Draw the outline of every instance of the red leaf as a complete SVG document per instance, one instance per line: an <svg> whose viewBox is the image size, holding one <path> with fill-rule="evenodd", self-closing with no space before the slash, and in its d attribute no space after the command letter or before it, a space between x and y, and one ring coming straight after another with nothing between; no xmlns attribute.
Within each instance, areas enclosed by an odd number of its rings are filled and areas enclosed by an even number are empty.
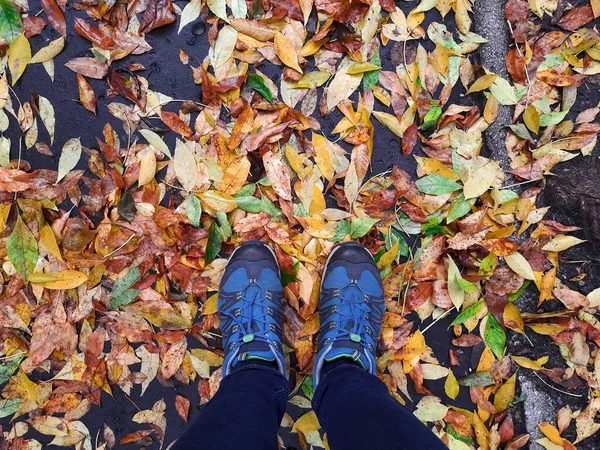
<svg viewBox="0 0 600 450"><path fill-rule="evenodd" d="M513 416L509 414L503 422L499 429L500 438L502 443L504 443L510 440L514 437L514 422L512 417Z"/></svg>
<svg viewBox="0 0 600 450"><path fill-rule="evenodd" d="M51 24L61 36L66 36L66 24L65 17L63 12L58 5L55 0L41 0L41 5L48 19Z"/></svg>
<svg viewBox="0 0 600 450"><path fill-rule="evenodd" d="M465 334L457 338L452 340L452 344L459 347L471 347L483 342L482 337L472 334Z"/></svg>
<svg viewBox="0 0 600 450"><path fill-rule="evenodd" d="M40 17L30 16L23 19L23 23L24 31L25 35L28 39L32 37L40 34L46 25L46 20Z"/></svg>
<svg viewBox="0 0 600 450"><path fill-rule="evenodd" d="M406 129L403 135L402 140L402 152L405 156L411 154L415 146L418 136L418 130L417 126L414 122Z"/></svg>
<svg viewBox="0 0 600 450"><path fill-rule="evenodd" d="M133 93L131 89L126 86L124 78L115 71L109 66L108 69L108 80L111 88L116 92L123 97L128 99L135 103L143 110L142 104L139 98Z"/></svg>
<svg viewBox="0 0 600 450"><path fill-rule="evenodd" d="M81 74L77 73L77 78L78 86L79 90L80 100L83 106L89 111L96 114L96 97L94 92L90 85Z"/></svg>
<svg viewBox="0 0 600 450"><path fill-rule="evenodd" d="M224 79L214 84L213 88L215 92L224 93L230 90L239 89L246 79L247 77L245 74L240 76L232 77Z"/></svg>
<svg viewBox="0 0 600 450"><path fill-rule="evenodd" d="M170 129L186 138L190 138L193 133L190 127L175 113L168 111L161 111L161 117L163 121Z"/></svg>
<svg viewBox="0 0 600 450"><path fill-rule="evenodd" d="M557 23L561 27L567 30L574 31L582 27L593 20L594 16L593 11L591 5L587 5L575 8L574 8L565 14Z"/></svg>
<svg viewBox="0 0 600 450"><path fill-rule="evenodd" d="M186 398L180 395L176 395L175 402L175 407L177 412L182 419L186 422L188 421L189 411L190 405L190 401Z"/></svg>
<svg viewBox="0 0 600 450"><path fill-rule="evenodd" d="M94 27L84 20L79 18L75 18L74 30L81 36L87 39L96 45L104 49L108 50L112 50L116 48L116 44L112 37L106 34L99 29Z"/></svg>
<svg viewBox="0 0 600 450"><path fill-rule="evenodd" d="M508 71L515 82L522 84L527 84L525 70L525 59L519 52L515 47L509 51L506 64Z"/></svg>
<svg viewBox="0 0 600 450"><path fill-rule="evenodd" d="M175 21L176 17L173 11L173 6L171 0L150 0L150 3L147 8L140 24L140 32L148 32L154 29L171 23Z"/></svg>

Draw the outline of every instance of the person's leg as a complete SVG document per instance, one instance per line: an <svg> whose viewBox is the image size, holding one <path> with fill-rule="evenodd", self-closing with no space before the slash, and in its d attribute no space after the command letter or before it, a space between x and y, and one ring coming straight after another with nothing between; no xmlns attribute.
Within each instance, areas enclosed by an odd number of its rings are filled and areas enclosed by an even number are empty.
<svg viewBox="0 0 600 450"><path fill-rule="evenodd" d="M275 365L269 367L257 362L248 361L241 364L229 375L223 379L217 393L203 408L200 414L171 449L174 450L274 450L278 449L277 432L284 413L289 391L288 382L277 369Z"/></svg>
<svg viewBox="0 0 600 450"><path fill-rule="evenodd" d="M313 406L323 430L327 433L327 438L331 450L357 450L370 449L377 450L400 449L412 450L416 449L439 450L447 449L440 439L412 414L392 397L388 393L386 385L375 376L369 373L351 361L347 362L340 360L333 363L332 369L326 366L313 400Z"/></svg>
<svg viewBox="0 0 600 450"><path fill-rule="evenodd" d="M281 338L283 291L279 276L280 271L273 251L265 243L251 240L239 246L231 256L221 282L218 305L224 352L223 377L219 390L203 409L200 415L175 445L174 449L230 450L277 450L277 430L284 414L288 391Z"/></svg>
<svg viewBox="0 0 600 450"><path fill-rule="evenodd" d="M375 352L384 311L383 288L379 272L371 254L365 247L357 243L349 242L336 246L329 256L324 270L320 301L320 326L317 355L315 359L314 376L316 391L313 400L313 407L323 428L327 433L329 444L332 450L349 450L422 449L433 450L446 448L442 442L415 417L387 393L386 385L376 377L376 365Z"/></svg>

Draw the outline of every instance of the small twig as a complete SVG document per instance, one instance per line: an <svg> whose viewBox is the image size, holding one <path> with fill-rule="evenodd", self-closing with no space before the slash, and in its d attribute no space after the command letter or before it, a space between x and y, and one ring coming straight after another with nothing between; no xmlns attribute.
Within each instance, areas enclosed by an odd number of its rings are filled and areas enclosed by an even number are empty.
<svg viewBox="0 0 600 450"><path fill-rule="evenodd" d="M552 389L564 394L567 395L580 398L584 396L580 394L574 394L557 388L551 385L544 380L534 371L531 372L544 383L544 384Z"/></svg>
<svg viewBox="0 0 600 450"><path fill-rule="evenodd" d="M104 257L107 258L109 257L121 249L131 241L136 234L137 233L133 233L123 244L116 249L111 252Z"/></svg>
<svg viewBox="0 0 600 450"><path fill-rule="evenodd" d="M513 187L515 187L523 185L540 181L543 181L543 177L542 179L530 180L522 182L504 186L495 186L496 188L501 189L505 189Z"/></svg>
<svg viewBox="0 0 600 450"><path fill-rule="evenodd" d="M21 353L16 353L11 355L0 357L0 360L7 360L16 358L22 356L22 355L26 355L27 352L19 352Z"/></svg>
<svg viewBox="0 0 600 450"><path fill-rule="evenodd" d="M433 326L439 321L445 317L452 311L456 308L454 306L448 310L443 314L435 320L424 329L420 332L423 334L429 329Z"/></svg>

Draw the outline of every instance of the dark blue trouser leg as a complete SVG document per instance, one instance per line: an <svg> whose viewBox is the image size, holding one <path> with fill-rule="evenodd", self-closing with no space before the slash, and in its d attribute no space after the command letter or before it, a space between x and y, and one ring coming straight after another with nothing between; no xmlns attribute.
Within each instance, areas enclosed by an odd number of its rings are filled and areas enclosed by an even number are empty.
<svg viewBox="0 0 600 450"><path fill-rule="evenodd" d="M172 448L175 450L278 450L277 432L285 411L289 390L288 381L275 369L248 362L223 379L217 393L203 408L198 416Z"/></svg>
<svg viewBox="0 0 600 450"><path fill-rule="evenodd" d="M325 373L319 383L313 399L313 407L327 436L331 450L399 450L404 449L443 450L447 448L435 435L410 412L389 395L385 384L376 377L353 364L341 364Z"/></svg>

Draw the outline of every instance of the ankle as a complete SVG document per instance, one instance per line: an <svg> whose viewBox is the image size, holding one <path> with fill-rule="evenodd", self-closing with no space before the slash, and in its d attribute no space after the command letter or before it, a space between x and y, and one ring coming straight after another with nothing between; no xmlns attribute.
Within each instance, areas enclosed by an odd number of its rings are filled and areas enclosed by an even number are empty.
<svg viewBox="0 0 600 450"><path fill-rule="evenodd" d="M333 361L326 361L323 365L319 378L321 379L330 372L340 366L346 365L347 366L355 366L363 370L364 370L360 364L351 358L342 357L337 359Z"/></svg>

